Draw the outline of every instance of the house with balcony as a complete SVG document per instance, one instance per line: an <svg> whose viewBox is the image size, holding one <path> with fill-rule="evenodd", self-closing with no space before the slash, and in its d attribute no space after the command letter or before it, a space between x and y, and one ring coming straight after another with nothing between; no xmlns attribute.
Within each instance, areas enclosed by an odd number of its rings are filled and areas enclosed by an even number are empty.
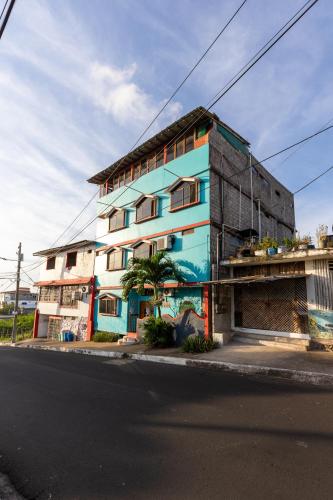
<svg viewBox="0 0 333 500"><path fill-rule="evenodd" d="M95 329L134 336L138 330L139 320L151 313L150 297L152 293L148 286L143 295L132 292L127 303L122 300L121 278L131 257L148 257L160 250L165 250L181 267L187 280L182 284L168 282L163 285L163 300L162 313L182 325L192 322L187 332L201 330L206 334L217 333L221 325L213 321L214 299L211 286L206 282L219 278L220 261L233 254L246 238L260 238L265 234L281 240L292 236L294 229L294 207L292 194L267 171L251 154L249 142L216 116L200 106L179 119L128 154L87 180L100 186L100 197L97 203L98 219L96 237L97 242L95 268L96 286ZM185 308L192 308L193 318L183 318Z"/></svg>
<svg viewBox="0 0 333 500"><path fill-rule="evenodd" d="M34 337L58 340L63 340L66 334L70 334L73 340L90 340L93 334L94 279L95 241L84 240L64 246L51 248L39 251L33 255L42 258L40 268L40 279L35 285L39 290L37 306L35 313L34 330Z"/></svg>

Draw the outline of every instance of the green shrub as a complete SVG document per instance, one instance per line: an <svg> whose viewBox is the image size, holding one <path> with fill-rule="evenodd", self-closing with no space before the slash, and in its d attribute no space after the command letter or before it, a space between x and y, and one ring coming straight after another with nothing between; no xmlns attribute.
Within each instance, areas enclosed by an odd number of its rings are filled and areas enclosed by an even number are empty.
<svg viewBox="0 0 333 500"><path fill-rule="evenodd" d="M161 318L157 318L150 316L144 323L144 333L143 337L144 343L151 347L168 347L174 345L173 325L167 322Z"/></svg>
<svg viewBox="0 0 333 500"><path fill-rule="evenodd" d="M180 314L189 309L195 311L195 306L192 301L185 300L181 302L179 306L179 312Z"/></svg>
<svg viewBox="0 0 333 500"><path fill-rule="evenodd" d="M216 343L210 338L206 339L207 338L197 335L191 335L186 338L183 343L182 348L183 352L194 353L202 353L210 351L216 347Z"/></svg>
<svg viewBox="0 0 333 500"><path fill-rule="evenodd" d="M93 339L93 341L96 342L117 342L119 338L119 335L115 333L112 332L98 331L94 334Z"/></svg>

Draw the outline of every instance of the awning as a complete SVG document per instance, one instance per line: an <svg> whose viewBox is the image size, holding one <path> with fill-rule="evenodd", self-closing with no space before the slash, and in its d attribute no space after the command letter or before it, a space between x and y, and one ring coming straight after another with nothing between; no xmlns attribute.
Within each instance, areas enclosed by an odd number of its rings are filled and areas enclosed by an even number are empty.
<svg viewBox="0 0 333 500"><path fill-rule="evenodd" d="M73 285L81 285L90 283L92 279L91 277L84 277L86 278L70 279L66 279L47 281L41 281L34 283L34 286L39 286L37 287L46 286L52 286Z"/></svg>
<svg viewBox="0 0 333 500"><path fill-rule="evenodd" d="M261 283L269 283L277 280L286 279L304 278L309 274L301 273L296 274L285 274L266 276L260 275L239 277L237 278L230 278L226 279L203 282L203 284L213 284L234 285L242 284Z"/></svg>

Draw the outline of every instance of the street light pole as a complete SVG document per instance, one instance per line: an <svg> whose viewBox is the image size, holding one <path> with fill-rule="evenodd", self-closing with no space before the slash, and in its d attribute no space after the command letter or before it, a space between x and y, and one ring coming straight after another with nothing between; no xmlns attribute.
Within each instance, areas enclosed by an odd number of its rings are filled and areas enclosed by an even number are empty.
<svg viewBox="0 0 333 500"><path fill-rule="evenodd" d="M18 248L18 253L17 251L18 259L17 263L16 284L15 300L14 313L12 335L12 343L16 343L17 322L18 309L19 295L20 275L21 267L21 262L23 258L21 251L21 243L20 241Z"/></svg>

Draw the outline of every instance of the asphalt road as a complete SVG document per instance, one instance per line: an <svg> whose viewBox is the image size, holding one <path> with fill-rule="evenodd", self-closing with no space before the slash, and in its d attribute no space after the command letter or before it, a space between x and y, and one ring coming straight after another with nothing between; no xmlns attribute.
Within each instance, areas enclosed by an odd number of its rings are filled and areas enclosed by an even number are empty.
<svg viewBox="0 0 333 500"><path fill-rule="evenodd" d="M74 354L45 352L0 348L0 472L7 474L20 493L30 499L266 499L333 499L333 390L300 386L226 374L217 371L162 365L145 362L111 360Z"/></svg>

